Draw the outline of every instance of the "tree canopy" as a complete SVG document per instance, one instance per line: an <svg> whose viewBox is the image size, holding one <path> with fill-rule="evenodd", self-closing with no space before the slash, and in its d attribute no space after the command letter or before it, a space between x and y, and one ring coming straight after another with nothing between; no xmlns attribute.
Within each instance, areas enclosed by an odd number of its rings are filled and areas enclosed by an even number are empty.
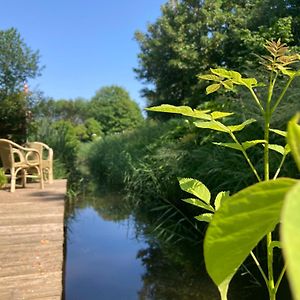
<svg viewBox="0 0 300 300"><path fill-rule="evenodd" d="M103 131L106 134L123 132L125 130L131 129L136 127L142 123L143 119L141 112L138 106L130 97L127 91L123 88L119 86L114 85L103 87L97 91L94 97L92 97L88 114L100 123Z"/></svg>
<svg viewBox="0 0 300 300"><path fill-rule="evenodd" d="M252 65L258 62L253 53L262 53L265 40L278 38L292 46L300 46L300 2L296 0L183 0L179 1L168 1L162 8L162 15L152 24L148 26L147 32L136 32L135 37L140 46L139 65L135 70L138 78L147 85L142 92L146 98L149 106L165 103L177 105L188 104L194 107L201 103L199 95L203 94L204 84L198 81L197 74L206 72L210 67L222 66L242 71L241 66L246 66L245 60Z"/></svg>
<svg viewBox="0 0 300 300"><path fill-rule="evenodd" d="M1 94L5 96L11 94L18 92L23 88L24 83L28 81L29 78L33 78L37 77L40 73L41 69L39 66L39 60L40 56L38 51L32 51L26 44L18 32L15 28L11 28L7 30L0 30L0 88Z"/></svg>
<svg viewBox="0 0 300 300"><path fill-rule="evenodd" d="M29 78L34 78L40 74L41 69L38 64L39 62L39 52L37 51L33 52L25 43L16 29L12 28L6 30L0 30L0 137L15 137L16 140L23 141L25 140L27 123L28 123L30 116L29 108L31 96L23 91L24 85Z"/></svg>

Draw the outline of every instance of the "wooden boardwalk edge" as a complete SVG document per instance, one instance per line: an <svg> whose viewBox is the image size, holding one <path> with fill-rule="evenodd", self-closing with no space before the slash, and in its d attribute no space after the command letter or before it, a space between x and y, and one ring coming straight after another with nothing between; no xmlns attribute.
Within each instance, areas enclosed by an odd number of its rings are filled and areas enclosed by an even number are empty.
<svg viewBox="0 0 300 300"><path fill-rule="evenodd" d="M38 184L30 184L24 189L17 189L15 193L11 193L6 190L0 190L0 300L43 299L59 300L62 298L63 286L64 212L66 189L66 180L55 180L53 184L45 184L45 190L40 190Z"/></svg>

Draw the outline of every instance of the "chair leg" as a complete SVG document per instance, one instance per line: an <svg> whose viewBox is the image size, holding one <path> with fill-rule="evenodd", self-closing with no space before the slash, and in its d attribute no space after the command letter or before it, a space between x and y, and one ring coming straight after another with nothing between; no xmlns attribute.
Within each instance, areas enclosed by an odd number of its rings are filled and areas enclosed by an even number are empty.
<svg viewBox="0 0 300 300"><path fill-rule="evenodd" d="M53 171L51 167L48 169L48 173L49 179L48 177L49 181L49 184L52 184L53 182Z"/></svg>
<svg viewBox="0 0 300 300"><path fill-rule="evenodd" d="M27 179L26 177L27 173L25 169L24 169L21 171L22 173L21 177L22 181L21 183L23 188L25 188L26 187Z"/></svg>
<svg viewBox="0 0 300 300"><path fill-rule="evenodd" d="M43 171L44 170L40 169L40 175L39 173L40 177L40 188L43 189L44 189L44 176Z"/></svg>
<svg viewBox="0 0 300 300"><path fill-rule="evenodd" d="M13 167L11 170L10 168L11 175L10 190L10 192L15 192L16 181L16 177L15 170Z"/></svg>

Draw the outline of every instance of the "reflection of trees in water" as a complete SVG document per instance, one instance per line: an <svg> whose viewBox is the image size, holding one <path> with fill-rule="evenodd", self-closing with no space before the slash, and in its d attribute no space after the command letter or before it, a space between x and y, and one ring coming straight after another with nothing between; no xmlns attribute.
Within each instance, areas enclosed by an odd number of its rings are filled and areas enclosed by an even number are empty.
<svg viewBox="0 0 300 300"><path fill-rule="evenodd" d="M67 215L68 219L72 219L76 214L76 209L82 209L88 207L92 207L98 214L102 219L109 221L116 221L114 222L125 220L129 218L130 214L130 210L124 201L121 195L116 193L117 194L110 194L98 196L91 195L79 196L74 200L69 200L67 203Z"/></svg>
<svg viewBox="0 0 300 300"><path fill-rule="evenodd" d="M204 262L199 262L198 258L193 259L194 254L182 253L176 249L167 249L173 252L168 254L155 246L150 247L139 251L138 256L146 270L142 277L143 282L143 286L139 292L139 300L146 300L220 300L217 288L210 279L205 270ZM264 289L254 284L249 284L249 278L243 278L239 273L233 281L230 287L229 300L264 300L268 296L264 293ZM290 298L281 298L286 300Z"/></svg>
<svg viewBox="0 0 300 300"><path fill-rule="evenodd" d="M139 292L139 300L188 300L193 299L198 300L219 300L219 295L216 288L206 273L202 253L202 246L201 237L198 231L187 223L177 221L182 219L182 215L173 214L174 210L169 210L174 218L170 218L160 210L143 209L139 206L132 207L120 194L109 194L98 196L94 194L85 196L72 201L68 201L69 205L67 207L69 221L76 219L76 209L81 209L92 206L102 219L116 222L125 220L132 216L135 221L136 235L145 237L150 248L138 251L137 256L142 262L145 268L145 272L142 277L143 282L143 286ZM239 273L231 284L229 300L259 300L266 299L259 296L260 289L252 285L245 285L249 278L242 280ZM175 237L179 235L187 239L169 239L165 237L172 235L172 228L177 230ZM166 217L167 222L162 222L158 228L157 221L162 214ZM169 224L179 224L175 227ZM170 209L170 205L165 208Z"/></svg>
<svg viewBox="0 0 300 300"><path fill-rule="evenodd" d="M139 299L142 300L150 299L169 300L179 300L202 299L219 300L219 295L217 289L210 280L202 265L202 269L196 268L186 261L177 262L171 261L165 256L159 248L155 247L150 247L147 249L139 251L138 255L146 269L146 271L143 276L143 286L139 293Z"/></svg>

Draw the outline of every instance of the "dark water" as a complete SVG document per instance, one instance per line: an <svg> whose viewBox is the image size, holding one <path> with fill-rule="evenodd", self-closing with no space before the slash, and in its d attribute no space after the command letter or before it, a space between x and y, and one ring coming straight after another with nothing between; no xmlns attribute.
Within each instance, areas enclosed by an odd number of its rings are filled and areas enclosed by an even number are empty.
<svg viewBox="0 0 300 300"><path fill-rule="evenodd" d="M136 234L133 222L126 211L116 204L121 201L111 198L87 198L85 202L80 202L79 207L72 207L66 221L67 226L65 276L65 300L132 300L136 299L143 300L190 300L220 300L217 290L205 272L204 262L194 261L189 256L178 251L174 245L164 245L162 250L157 244L154 237L146 241L142 238L136 239ZM244 274L239 274L230 287L229 300L263 300L268 298L264 287L260 287L256 280L245 270ZM283 294L278 300L291 300L288 294Z"/></svg>

